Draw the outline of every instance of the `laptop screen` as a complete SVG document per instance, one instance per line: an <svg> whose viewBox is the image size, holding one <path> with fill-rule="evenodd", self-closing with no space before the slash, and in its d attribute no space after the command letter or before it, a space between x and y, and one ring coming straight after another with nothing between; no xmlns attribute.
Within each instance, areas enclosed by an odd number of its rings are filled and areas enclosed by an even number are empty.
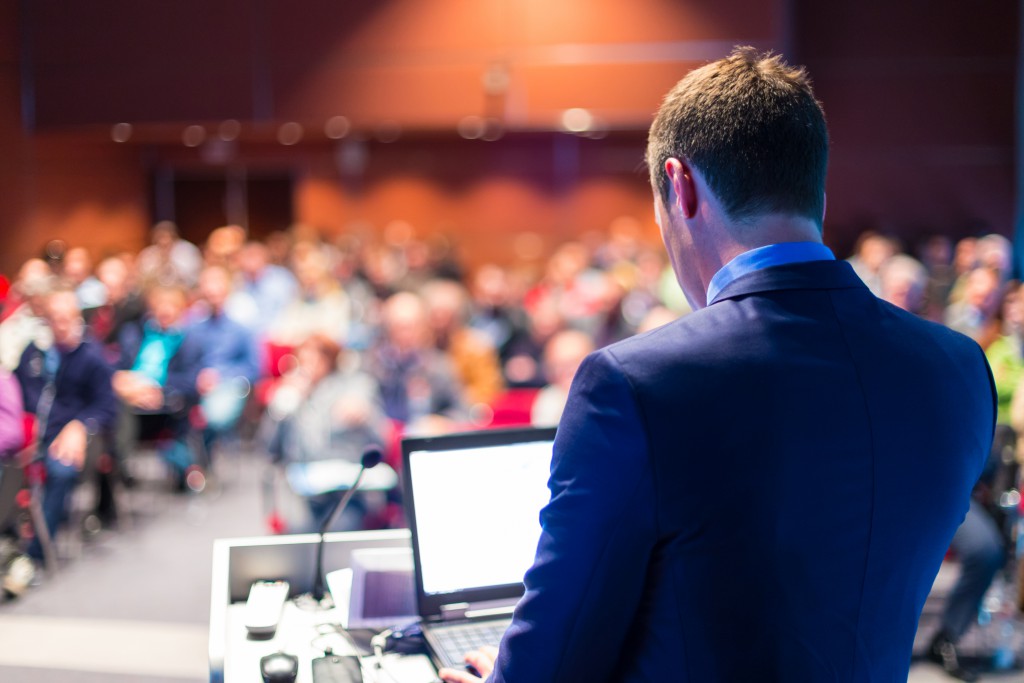
<svg viewBox="0 0 1024 683"><path fill-rule="evenodd" d="M539 513L550 497L547 485L552 454L553 428L476 433L407 441L404 445L410 510L421 591L423 596L437 596L517 584L520 592L524 574L533 562L540 533Z"/></svg>

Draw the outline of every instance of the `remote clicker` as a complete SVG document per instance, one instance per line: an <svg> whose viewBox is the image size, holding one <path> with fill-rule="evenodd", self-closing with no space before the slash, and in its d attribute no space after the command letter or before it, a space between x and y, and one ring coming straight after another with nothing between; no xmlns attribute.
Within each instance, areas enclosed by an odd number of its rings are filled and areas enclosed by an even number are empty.
<svg viewBox="0 0 1024 683"><path fill-rule="evenodd" d="M256 581L251 586L244 613L244 623L250 635L261 638L268 638L273 636L280 620L284 605L288 597L289 589L289 583L285 581Z"/></svg>

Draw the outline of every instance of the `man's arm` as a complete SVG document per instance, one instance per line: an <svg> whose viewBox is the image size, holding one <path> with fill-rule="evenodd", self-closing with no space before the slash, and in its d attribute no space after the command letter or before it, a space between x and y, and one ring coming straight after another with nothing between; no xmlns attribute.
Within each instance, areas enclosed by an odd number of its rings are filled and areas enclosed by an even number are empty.
<svg viewBox="0 0 1024 683"><path fill-rule="evenodd" d="M610 351L604 350L590 356L579 369L556 437L550 482L552 498L541 514L542 531L534 564L525 577L526 592L503 639L491 682L601 681L614 679L624 642L642 596L649 558L657 538L655 490L645 428L631 386Z"/></svg>
<svg viewBox="0 0 1024 683"><path fill-rule="evenodd" d="M91 364L88 381L91 397L81 412L75 417L86 425L89 434L96 434L114 425L118 415L118 401L113 389L112 382L114 370L106 361L97 347L90 349L91 353L90 360Z"/></svg>
<svg viewBox="0 0 1024 683"><path fill-rule="evenodd" d="M55 437L49 447L50 455L62 463L81 468L85 460L88 439L113 425L117 415L117 401L112 386L113 369L103 358L97 347L81 349L87 354L78 357L88 365L83 370L81 386L88 394L83 406Z"/></svg>

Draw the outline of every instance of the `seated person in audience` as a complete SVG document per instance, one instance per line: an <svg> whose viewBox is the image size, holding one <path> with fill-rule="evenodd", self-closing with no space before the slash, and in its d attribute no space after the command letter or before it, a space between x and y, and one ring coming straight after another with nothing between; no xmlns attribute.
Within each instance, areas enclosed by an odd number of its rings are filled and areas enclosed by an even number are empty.
<svg viewBox="0 0 1024 683"><path fill-rule="evenodd" d="M431 280L424 285L421 291L427 310L427 315L436 348L445 354L451 362L464 389L466 398L472 404L490 404L504 388L504 384L495 348L484 334L468 326L469 304L468 294L462 285L452 280Z"/></svg>
<svg viewBox="0 0 1024 683"><path fill-rule="evenodd" d="M233 268L239 253L245 242L245 229L237 225L227 225L214 229L208 236L202 250L204 263L208 266L217 265L228 269Z"/></svg>
<svg viewBox="0 0 1024 683"><path fill-rule="evenodd" d="M258 242L247 242L237 256L238 269L234 288L225 306L229 315L258 334L261 338L272 321L276 320L298 295L298 282L288 269L269 262L269 252L266 246Z"/></svg>
<svg viewBox="0 0 1024 683"><path fill-rule="evenodd" d="M594 350L594 343L590 336L578 330L565 330L554 335L548 342L544 350L544 366L548 384L540 390L531 409L531 423L535 426L554 426L558 424L567 400L571 384L577 370L586 356Z"/></svg>
<svg viewBox="0 0 1024 683"><path fill-rule="evenodd" d="M882 266L879 272L880 299L881 298L907 311L920 315L924 312L925 296L928 284L928 273L922 264L912 257L902 254L897 254L886 261Z"/></svg>
<svg viewBox="0 0 1024 683"><path fill-rule="evenodd" d="M944 235L932 235L923 242L919 249L919 257L928 274L928 281L926 288L923 318L941 323L956 276L952 261L953 255L953 244L949 237Z"/></svg>
<svg viewBox="0 0 1024 683"><path fill-rule="evenodd" d="M0 365L12 371L18 366L23 352L31 342L40 348L48 348L52 343L52 334L42 315L44 300L53 285L54 279L52 271L47 263L40 259L29 259L21 267L17 278L12 287L0 321Z"/></svg>
<svg viewBox="0 0 1024 683"><path fill-rule="evenodd" d="M79 304L83 312L92 310L104 304L106 300L106 292L102 283L93 275L92 260L88 250L82 247L75 247L66 252L63 259L61 273L62 279L72 286L78 296Z"/></svg>
<svg viewBox="0 0 1024 683"><path fill-rule="evenodd" d="M546 383L542 362L543 350L548 341L558 332L566 328L565 318L560 313L555 298L548 296L543 296L534 301L527 310L527 327L521 332L516 334L508 343L503 354L503 373L508 387L543 387Z"/></svg>
<svg viewBox="0 0 1024 683"><path fill-rule="evenodd" d="M178 236L177 226L172 221L162 221L153 226L151 234L152 244L139 253L136 266L144 287L159 284L164 286L176 285L188 288L195 286L202 263L202 255L198 247Z"/></svg>
<svg viewBox="0 0 1024 683"><path fill-rule="evenodd" d="M979 267L988 268L998 274L1001 283L1005 283L1010 277L1012 269L1012 244L1006 237L993 233L981 237L977 243L977 256Z"/></svg>
<svg viewBox="0 0 1024 683"><path fill-rule="evenodd" d="M1010 412L1014 394L1018 385L1024 376L1024 357L1022 353L1024 341L1024 296L1019 283L1011 282L1008 286L1003 301L1000 314L993 320L991 332L983 336L980 342L990 366L996 386L998 399L997 408L997 425L1011 425Z"/></svg>
<svg viewBox="0 0 1024 683"><path fill-rule="evenodd" d="M445 429L445 424L457 422L466 418L461 385L449 360L439 351L433 347L424 304L416 294L401 291L386 300L382 309L383 338L369 351L367 359L368 369L380 384L386 414L392 419L404 425L409 432L437 431Z"/></svg>
<svg viewBox="0 0 1024 683"><path fill-rule="evenodd" d="M125 325L137 325L145 312L144 300L132 289L129 265L121 258L113 257L102 260L97 268L97 278L104 287L106 294L105 303L88 314L87 321L93 337L103 345L111 362L116 362L120 356L119 339Z"/></svg>
<svg viewBox="0 0 1024 683"><path fill-rule="evenodd" d="M202 350L197 340L184 329L183 316L187 302L184 290L170 285L155 285L147 294L149 316L142 324L125 326L120 339L121 355L113 381L114 390L125 407L118 429L118 454L123 457L129 453L140 436L146 439L167 430L172 438L162 446L161 453L179 476L179 484L184 487L186 470L196 463L195 455L188 443L190 411L198 401L196 386L202 358Z"/></svg>
<svg viewBox="0 0 1024 683"><path fill-rule="evenodd" d="M296 348L296 367L284 376L269 403L263 428L268 450L276 461L288 464L337 459L358 464L365 449L370 445L386 443L388 425L384 413L378 385L374 378L343 361L339 364L342 348L327 335L317 333L309 337ZM338 495L337 490L307 497L316 528L322 523ZM356 518L348 518L352 528Z"/></svg>
<svg viewBox="0 0 1024 683"><path fill-rule="evenodd" d="M189 334L194 337L202 351L201 368L197 376L196 387L206 424L203 431L204 445L209 455L216 439L232 430L240 417L259 371L257 353L252 333L225 313L225 304L231 292L231 275L223 266L204 267L199 279L200 306L205 309L205 316L191 328Z"/></svg>
<svg viewBox="0 0 1024 683"><path fill-rule="evenodd" d="M46 319L52 330L54 343L45 350L31 344L26 348L16 372L22 391L26 410L36 416L41 450L45 455L46 479L42 506L47 527L52 536L66 515L70 494L84 465L88 438L110 428L116 419L117 407L111 384L112 370L95 341L83 338L84 326L75 291L65 288L54 291L45 300ZM37 541L28 550L35 559L42 559L42 550Z"/></svg>
<svg viewBox="0 0 1024 683"><path fill-rule="evenodd" d="M1001 284L1000 276L997 271L984 267L977 267L967 275L964 282L962 299L950 305L946 311L945 322L947 326L976 340L980 339L983 332L993 319L999 307Z"/></svg>
<svg viewBox="0 0 1024 683"><path fill-rule="evenodd" d="M497 349L502 362L507 360L506 349L516 336L526 334L527 322L524 310L513 302L508 273L496 264L485 264L478 269L473 279L472 290L472 312L469 322L470 326L486 335L493 346Z"/></svg>
<svg viewBox="0 0 1024 683"><path fill-rule="evenodd" d="M869 230L863 232L858 238L853 255L847 260L861 279L876 296L880 296L881 291L880 272L884 263L897 252L897 244L888 236Z"/></svg>
<svg viewBox="0 0 1024 683"><path fill-rule="evenodd" d="M267 339L276 344L295 345L314 333L326 334L340 344L347 338L350 315L350 303L348 297L331 275L327 256L318 244L301 243L296 245L294 257L296 275L300 289L298 298L293 299L275 320L267 331Z"/></svg>

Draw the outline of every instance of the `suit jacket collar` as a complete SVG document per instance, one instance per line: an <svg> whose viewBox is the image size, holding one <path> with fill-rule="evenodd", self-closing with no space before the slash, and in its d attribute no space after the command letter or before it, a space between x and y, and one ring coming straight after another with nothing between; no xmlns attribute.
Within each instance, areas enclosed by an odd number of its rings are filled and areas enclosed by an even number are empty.
<svg viewBox="0 0 1024 683"><path fill-rule="evenodd" d="M814 261L764 268L745 275L730 283L718 293L712 301L708 302L709 306L723 300L760 292L803 289L811 290L863 288L867 287L846 261Z"/></svg>

